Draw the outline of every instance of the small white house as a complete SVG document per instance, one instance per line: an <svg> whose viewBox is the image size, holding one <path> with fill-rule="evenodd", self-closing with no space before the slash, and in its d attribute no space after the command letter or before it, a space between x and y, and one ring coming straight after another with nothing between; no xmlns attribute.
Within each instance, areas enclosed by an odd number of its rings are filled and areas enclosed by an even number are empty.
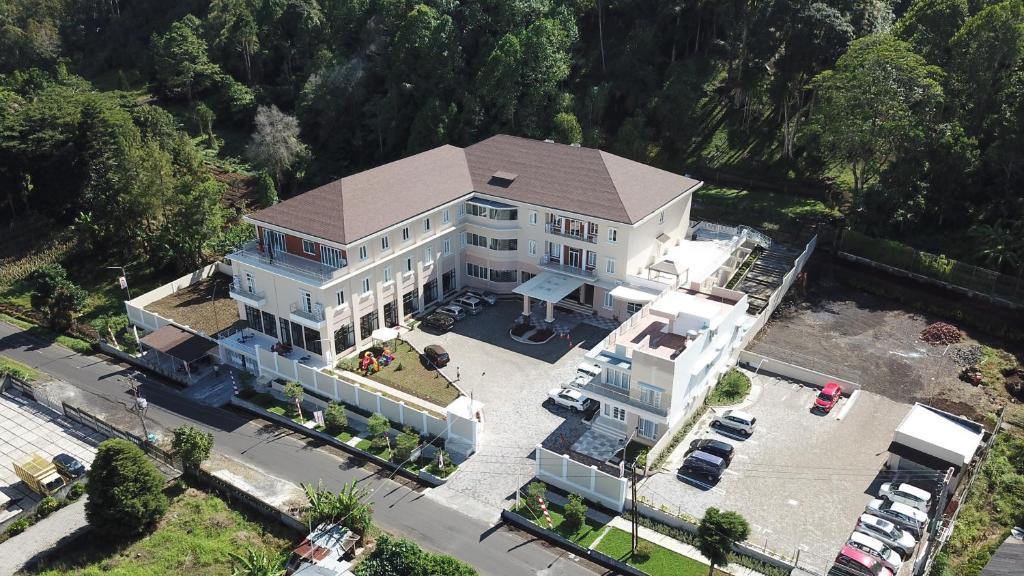
<svg viewBox="0 0 1024 576"><path fill-rule="evenodd" d="M972 461L983 441L984 428L979 424L962 417L954 415L917 402L910 410L896 429L889 450L888 467L892 470L917 472L932 471L943 473L950 468L954 468L954 476L949 489L955 488L962 470Z"/></svg>

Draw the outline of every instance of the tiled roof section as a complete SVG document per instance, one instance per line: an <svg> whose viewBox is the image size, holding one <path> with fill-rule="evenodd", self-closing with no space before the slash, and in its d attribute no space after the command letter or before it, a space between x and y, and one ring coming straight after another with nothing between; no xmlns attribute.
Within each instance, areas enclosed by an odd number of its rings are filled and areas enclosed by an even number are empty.
<svg viewBox="0 0 1024 576"><path fill-rule="evenodd" d="M594 149L552 143L505 135L498 135L466 148L466 155L476 192L630 224L637 222L678 196L697 185L698 181ZM510 172L519 175L512 183L492 179L497 172Z"/></svg>
<svg viewBox="0 0 1024 576"><path fill-rule="evenodd" d="M252 219L343 244L351 243L407 219L414 217L471 192L472 185L463 149L446 145L346 177L309 191L252 214Z"/></svg>

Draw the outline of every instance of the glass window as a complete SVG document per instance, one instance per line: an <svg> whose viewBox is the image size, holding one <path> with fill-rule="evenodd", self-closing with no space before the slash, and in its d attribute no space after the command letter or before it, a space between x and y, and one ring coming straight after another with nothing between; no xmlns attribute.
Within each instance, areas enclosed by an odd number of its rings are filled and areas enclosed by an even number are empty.
<svg viewBox="0 0 1024 576"><path fill-rule="evenodd" d="M334 332L334 344L335 352L338 353L355 345L355 337L354 326L351 324L346 324Z"/></svg>
<svg viewBox="0 0 1024 576"><path fill-rule="evenodd" d="M308 291L300 290L300 303L303 310L307 313L312 313L312 304L311 295Z"/></svg>
<svg viewBox="0 0 1024 576"><path fill-rule="evenodd" d="M621 408L609 406L608 404L604 404L604 410L603 412L605 416L624 422L626 414L625 410Z"/></svg>
<svg viewBox="0 0 1024 576"><path fill-rule="evenodd" d="M520 282L526 282L535 277L535 274L523 271L521 273L521 277Z"/></svg>
<svg viewBox="0 0 1024 576"><path fill-rule="evenodd" d="M607 239L608 243L617 243L617 229L613 228L609 228L607 232Z"/></svg>
<svg viewBox="0 0 1024 576"><path fill-rule="evenodd" d="M265 311L262 312L263 328L263 332L272 337L277 337L277 320L275 316Z"/></svg>
<svg viewBox="0 0 1024 576"><path fill-rule="evenodd" d="M424 250L424 260L423 258L424 264L428 265L432 263L434 258L433 257L433 247L426 247Z"/></svg>
<svg viewBox="0 0 1024 576"><path fill-rule="evenodd" d="M423 228L424 232L429 232L431 229L431 222L430 218L425 218L423 221Z"/></svg>
<svg viewBox="0 0 1024 576"><path fill-rule="evenodd" d="M615 260L611 258L606 258L606 273L611 274L615 274Z"/></svg>
<svg viewBox="0 0 1024 576"><path fill-rule="evenodd" d="M291 344L296 347L305 349L303 326L297 323L293 322L290 323L291 333Z"/></svg>
<svg viewBox="0 0 1024 576"><path fill-rule="evenodd" d="M664 212L660 212L659 214L658 223L659 225L664 223Z"/></svg>
<svg viewBox="0 0 1024 576"><path fill-rule="evenodd" d="M389 237L386 235L381 237L381 248L384 252L385 251L389 249Z"/></svg>
<svg viewBox="0 0 1024 576"><path fill-rule="evenodd" d="M465 204L460 204L458 207L457 211L457 215L461 217L465 215Z"/></svg>
<svg viewBox="0 0 1024 576"><path fill-rule="evenodd" d="M246 319L250 327L256 331L263 332L262 314L259 310L250 306L245 305Z"/></svg>
<svg viewBox="0 0 1024 576"><path fill-rule="evenodd" d="M346 264L342 256L342 252L338 249L321 245L321 262L328 266L335 268L343 268Z"/></svg>
<svg viewBox="0 0 1024 576"><path fill-rule="evenodd" d="M450 222L450 211L449 209L445 209L442 213L442 223L446 223L445 224Z"/></svg>
<svg viewBox="0 0 1024 576"><path fill-rule="evenodd" d="M367 247L364 245L359 247L358 251L360 260L366 260L368 257L368 252Z"/></svg>
<svg viewBox="0 0 1024 576"><path fill-rule="evenodd" d="M360 320L360 334L362 339L366 339L370 337L373 331L379 327L378 313L374 311L363 316Z"/></svg>
<svg viewBox="0 0 1024 576"><path fill-rule="evenodd" d="M345 304L345 298L344 291L340 290L336 292L336 300L337 306L341 306Z"/></svg>
<svg viewBox="0 0 1024 576"><path fill-rule="evenodd" d="M640 401L654 407L659 407L660 404L661 392L651 387L643 386L642 384L640 392Z"/></svg>
<svg viewBox="0 0 1024 576"><path fill-rule="evenodd" d="M283 343L291 345L292 341L290 327L290 322L283 317L279 319L280 335L280 339Z"/></svg>
<svg viewBox="0 0 1024 576"><path fill-rule="evenodd" d="M451 244L450 239L445 239L443 242L443 247L442 252L445 256L451 254Z"/></svg>
<svg viewBox="0 0 1024 576"><path fill-rule="evenodd" d="M631 315L635 314L641 310L644 304L629 302L627 302L626 306L626 310L627 314L631 316Z"/></svg>
<svg viewBox="0 0 1024 576"><path fill-rule="evenodd" d="M306 239L302 239L302 244L303 252L307 254L316 254L316 247L314 242Z"/></svg>
<svg viewBox="0 0 1024 576"><path fill-rule="evenodd" d="M537 211L531 211L529 215L529 223L532 225L536 225L538 221L538 215Z"/></svg>
<svg viewBox="0 0 1024 576"><path fill-rule="evenodd" d="M537 249L537 244L535 240L529 240L528 251L530 255L536 255Z"/></svg>
<svg viewBox="0 0 1024 576"><path fill-rule="evenodd" d="M515 251L518 247L518 239L495 239L490 239L489 249L497 251Z"/></svg>
<svg viewBox="0 0 1024 576"><path fill-rule="evenodd" d="M253 276L247 272L246 275L246 288L249 293L255 293L255 288Z"/></svg>
<svg viewBox="0 0 1024 576"><path fill-rule="evenodd" d="M621 389L628 390L630 378L628 373L615 370L605 370L604 372L607 384Z"/></svg>
<svg viewBox="0 0 1024 576"><path fill-rule="evenodd" d="M401 234L403 242L409 240L410 238L410 232L408 227L404 227L402 230Z"/></svg>
<svg viewBox="0 0 1024 576"><path fill-rule="evenodd" d="M412 272L413 270L413 263L412 258L406 258L406 271L408 272Z"/></svg>
<svg viewBox="0 0 1024 576"><path fill-rule="evenodd" d="M371 278L367 277L362 280L362 292L365 293L370 292L370 279Z"/></svg>
<svg viewBox="0 0 1024 576"><path fill-rule="evenodd" d="M488 245L488 238L474 233L467 232L464 236L466 243L472 245L486 248Z"/></svg>
<svg viewBox="0 0 1024 576"><path fill-rule="evenodd" d="M640 418L638 422L638 432L641 436L652 439L655 438L657 427L655 422Z"/></svg>
<svg viewBox="0 0 1024 576"><path fill-rule="evenodd" d="M391 266L387 266L383 268L383 279L385 283L391 282L392 278L392 270Z"/></svg>
<svg viewBox="0 0 1024 576"><path fill-rule="evenodd" d="M490 272L490 280L494 282L515 282L518 275L518 270L492 270Z"/></svg>
<svg viewBox="0 0 1024 576"><path fill-rule="evenodd" d="M317 355L322 355L322 349L320 337L320 333L317 331L307 327L303 327L306 346L305 349Z"/></svg>
<svg viewBox="0 0 1024 576"><path fill-rule="evenodd" d="M604 296L604 303L603 305L605 309L613 309L613 299L612 295L610 291L607 291Z"/></svg>

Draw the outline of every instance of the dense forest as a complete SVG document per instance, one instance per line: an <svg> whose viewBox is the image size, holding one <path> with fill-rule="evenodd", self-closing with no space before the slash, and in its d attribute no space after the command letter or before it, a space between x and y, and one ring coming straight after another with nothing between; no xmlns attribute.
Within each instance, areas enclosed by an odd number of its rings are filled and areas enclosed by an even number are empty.
<svg viewBox="0 0 1024 576"><path fill-rule="evenodd" d="M226 173L244 174L258 190L259 205L341 176L447 142L463 146L498 132L583 143L679 172L740 174L761 182L801 182L829 193L855 229L928 247L934 243L963 259L1018 274L1024 251L1024 0L423 0L6 0L0 9L0 220L16 221L31 213L74 228L85 245L123 259L145 257L185 271L245 236L222 201Z"/></svg>

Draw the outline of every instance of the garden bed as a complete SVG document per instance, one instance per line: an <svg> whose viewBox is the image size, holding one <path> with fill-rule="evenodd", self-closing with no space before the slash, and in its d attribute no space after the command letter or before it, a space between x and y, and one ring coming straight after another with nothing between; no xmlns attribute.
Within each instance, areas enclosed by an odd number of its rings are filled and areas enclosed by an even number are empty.
<svg viewBox="0 0 1024 576"><path fill-rule="evenodd" d="M437 371L427 366L416 349L403 340L398 340L390 350L396 359L387 366L381 366L379 372L367 374L359 369L360 360L368 350L376 357L380 357L383 347L375 347L359 352L355 358L345 360L339 363L339 368L355 372L371 380L412 395L442 407L446 406L459 397L461 391Z"/></svg>

